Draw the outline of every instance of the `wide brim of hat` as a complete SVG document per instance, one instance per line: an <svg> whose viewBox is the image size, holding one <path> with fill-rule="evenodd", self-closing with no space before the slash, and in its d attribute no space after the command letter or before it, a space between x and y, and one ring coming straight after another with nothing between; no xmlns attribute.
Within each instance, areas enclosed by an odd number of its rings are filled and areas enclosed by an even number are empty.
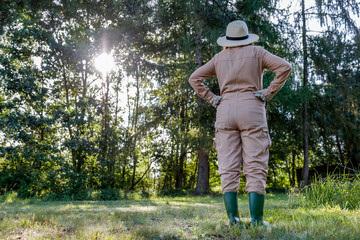
<svg viewBox="0 0 360 240"><path fill-rule="evenodd" d="M227 41L226 36L222 37L219 37L217 40L217 44L224 47L230 47L246 45L251 43L254 42L258 41L259 37L258 35L254 34L248 34L249 36L247 39L243 40L228 40Z"/></svg>

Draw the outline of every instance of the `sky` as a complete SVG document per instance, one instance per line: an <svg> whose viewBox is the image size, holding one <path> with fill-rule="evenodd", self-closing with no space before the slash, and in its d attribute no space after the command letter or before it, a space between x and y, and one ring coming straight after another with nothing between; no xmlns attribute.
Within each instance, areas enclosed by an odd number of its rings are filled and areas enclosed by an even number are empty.
<svg viewBox="0 0 360 240"><path fill-rule="evenodd" d="M293 22L294 22L294 13L297 12L301 12L301 0L292 1L290 0L281 0L279 4L281 10L289 7L289 9L291 14L290 21ZM320 22L316 19L312 18L308 18L307 23L307 29L309 30L309 34L318 34L319 31L323 30L323 27L320 26ZM310 1L309 0L305 2L305 8L307 9L315 6L315 2L314 0Z"/></svg>
<svg viewBox="0 0 360 240"><path fill-rule="evenodd" d="M321 27L320 22L318 19L314 18L310 18L309 14L308 16L307 25L308 34L313 35L319 34L320 31L324 31L326 29L323 27ZM285 8L290 7L290 12L292 13L301 11L301 0L280 0L279 5L281 9ZM305 2L305 9L309 9L316 6L316 1L314 0L308 0L306 1ZM360 26L360 16L355 16L354 14L350 13L351 18L356 20L355 21L359 28ZM291 19L292 23L294 20L293 13ZM357 1L359 4L360 0ZM313 12L316 10L314 9L315 10L311 12Z"/></svg>

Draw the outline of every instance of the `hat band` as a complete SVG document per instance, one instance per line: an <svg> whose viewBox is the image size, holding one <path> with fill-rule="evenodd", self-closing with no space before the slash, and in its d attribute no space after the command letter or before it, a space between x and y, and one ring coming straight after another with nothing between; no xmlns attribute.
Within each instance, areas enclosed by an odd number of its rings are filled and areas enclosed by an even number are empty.
<svg viewBox="0 0 360 240"><path fill-rule="evenodd" d="M247 35L243 37L232 37L226 36L226 39L229 40L244 40L250 37L248 36L250 35Z"/></svg>

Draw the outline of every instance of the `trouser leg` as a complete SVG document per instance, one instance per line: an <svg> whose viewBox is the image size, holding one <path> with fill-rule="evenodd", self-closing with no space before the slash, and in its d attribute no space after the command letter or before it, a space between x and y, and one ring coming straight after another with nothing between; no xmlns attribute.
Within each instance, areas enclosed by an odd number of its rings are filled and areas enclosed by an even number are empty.
<svg viewBox="0 0 360 240"><path fill-rule="evenodd" d="M238 192L240 182L241 166L241 149L242 151L241 142L240 131L231 129L216 129L214 145L218 155L218 159L219 173L221 177L221 186L223 194L227 192Z"/></svg>
<svg viewBox="0 0 360 240"><path fill-rule="evenodd" d="M269 148L271 144L269 136L267 127L261 127L259 128L255 128L241 131L242 147L243 169L246 179L246 185L245 189L248 193L251 192L255 192L259 194L265 195L267 173L268 171Z"/></svg>

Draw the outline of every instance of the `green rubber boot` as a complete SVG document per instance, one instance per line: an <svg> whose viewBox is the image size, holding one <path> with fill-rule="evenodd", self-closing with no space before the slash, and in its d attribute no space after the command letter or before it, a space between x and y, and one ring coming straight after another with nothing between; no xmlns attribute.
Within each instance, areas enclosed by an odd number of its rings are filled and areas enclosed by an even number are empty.
<svg viewBox="0 0 360 240"><path fill-rule="evenodd" d="M227 192L223 194L223 197L228 217L230 221L230 225L232 226L236 224L240 224L241 223L239 218L238 205L238 196L237 192Z"/></svg>
<svg viewBox="0 0 360 240"><path fill-rule="evenodd" d="M249 204L250 208L251 222L250 224L253 226L263 226L268 227L269 224L268 223L263 221L263 213L264 207L265 195L262 195L255 192L250 192L249 195Z"/></svg>

